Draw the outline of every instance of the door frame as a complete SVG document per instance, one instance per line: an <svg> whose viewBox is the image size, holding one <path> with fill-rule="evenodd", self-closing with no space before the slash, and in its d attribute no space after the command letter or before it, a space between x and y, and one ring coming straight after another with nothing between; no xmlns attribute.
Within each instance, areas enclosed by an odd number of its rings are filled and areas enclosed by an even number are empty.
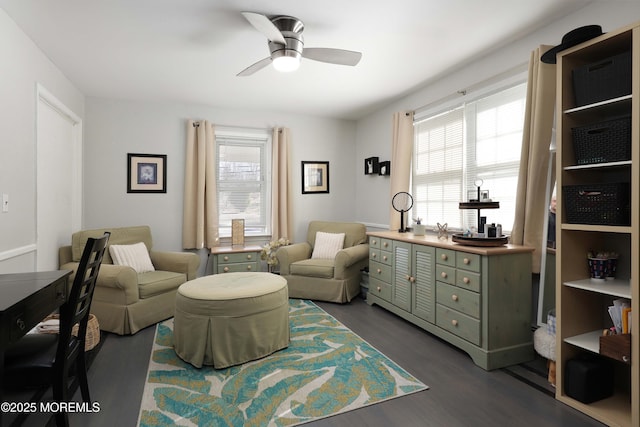
<svg viewBox="0 0 640 427"><path fill-rule="evenodd" d="M82 138L83 134L83 127L81 118L72 111L63 103L43 86L37 82L36 93L36 100L35 145L36 153L35 157L36 185L36 214L35 218L36 240L36 267L38 264L38 252L42 249L40 248L39 223L39 215L42 210L47 210L42 205L39 193L40 184L39 180L38 155L40 136L38 133L40 109L43 107L42 102L72 123L72 152L68 154L72 159L73 171L70 185L72 198L71 209L72 214L71 221L72 230L80 230L82 226L83 187L82 183L83 171L83 142Z"/></svg>

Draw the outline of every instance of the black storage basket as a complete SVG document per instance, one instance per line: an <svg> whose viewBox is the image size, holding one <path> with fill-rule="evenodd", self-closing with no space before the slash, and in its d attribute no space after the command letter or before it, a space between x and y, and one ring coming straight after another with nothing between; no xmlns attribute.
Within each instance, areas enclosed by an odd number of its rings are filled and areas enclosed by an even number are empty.
<svg viewBox="0 0 640 427"><path fill-rule="evenodd" d="M575 100L576 107L582 106L631 94L631 77L632 71L631 56L631 52L629 51L604 59L601 61L576 68L572 71Z"/></svg>
<svg viewBox="0 0 640 427"><path fill-rule="evenodd" d="M631 159L631 118L628 116L617 119L601 122L579 127L572 128L572 135L575 156L577 165L611 162L627 160Z"/></svg>
<svg viewBox="0 0 640 427"><path fill-rule="evenodd" d="M563 186L563 200L567 223L578 224L609 225L630 225L629 206L629 183L614 183L612 184L603 184L583 185Z"/></svg>

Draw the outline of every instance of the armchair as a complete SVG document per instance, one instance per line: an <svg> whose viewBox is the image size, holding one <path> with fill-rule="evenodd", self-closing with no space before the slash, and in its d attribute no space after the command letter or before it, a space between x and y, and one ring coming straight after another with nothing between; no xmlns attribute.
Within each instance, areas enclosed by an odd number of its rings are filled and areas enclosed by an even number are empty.
<svg viewBox="0 0 640 427"><path fill-rule="evenodd" d="M369 247L367 241L366 228L363 224L355 223L319 221L311 221L308 227L307 241L281 247L277 250L276 255L280 268L280 274L288 281L289 297L344 303L351 301L360 291L361 270L368 264ZM312 258L317 232L334 233L345 233L344 244L342 249L338 251L334 259L324 259Z"/></svg>
<svg viewBox="0 0 640 427"><path fill-rule="evenodd" d="M91 310L98 320L100 329L121 335L133 334L144 328L173 316L177 289L182 283L196 278L196 273L200 263L199 255L187 252L165 252L152 250L151 230L147 225L131 227L111 228L79 231L72 235L72 245L59 248L59 259L60 269L74 270L70 280L73 280L87 238L101 237L106 230L111 232L109 245L130 245L143 242L146 247L155 270L138 274L134 268L124 265L115 265L108 249L104 255L103 262L97 280Z"/></svg>

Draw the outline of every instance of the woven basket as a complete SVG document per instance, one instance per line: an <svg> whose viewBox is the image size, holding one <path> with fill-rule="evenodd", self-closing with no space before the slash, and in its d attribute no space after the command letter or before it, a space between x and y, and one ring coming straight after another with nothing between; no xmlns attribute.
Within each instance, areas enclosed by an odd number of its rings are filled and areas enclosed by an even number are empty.
<svg viewBox="0 0 640 427"><path fill-rule="evenodd" d="M96 346L100 341L100 330L98 321L96 315L90 314L88 319L86 335L85 340L85 351L89 351L96 347ZM54 319L59 319L59 314L55 313L57 314L52 314L46 317L43 321ZM72 334L77 337L79 327L78 323L72 327ZM40 333L58 333L58 331L44 331Z"/></svg>

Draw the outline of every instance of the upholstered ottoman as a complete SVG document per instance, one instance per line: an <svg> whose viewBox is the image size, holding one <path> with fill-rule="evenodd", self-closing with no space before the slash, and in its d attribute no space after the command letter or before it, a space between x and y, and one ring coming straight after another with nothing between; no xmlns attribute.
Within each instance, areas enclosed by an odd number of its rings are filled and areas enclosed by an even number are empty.
<svg viewBox="0 0 640 427"><path fill-rule="evenodd" d="M179 287L176 296L174 324L174 348L179 357L198 368L204 365L212 365L217 369L228 367L264 357L288 346L290 337L288 292L287 281L279 275L257 272L242 272L211 275L186 282Z"/></svg>

